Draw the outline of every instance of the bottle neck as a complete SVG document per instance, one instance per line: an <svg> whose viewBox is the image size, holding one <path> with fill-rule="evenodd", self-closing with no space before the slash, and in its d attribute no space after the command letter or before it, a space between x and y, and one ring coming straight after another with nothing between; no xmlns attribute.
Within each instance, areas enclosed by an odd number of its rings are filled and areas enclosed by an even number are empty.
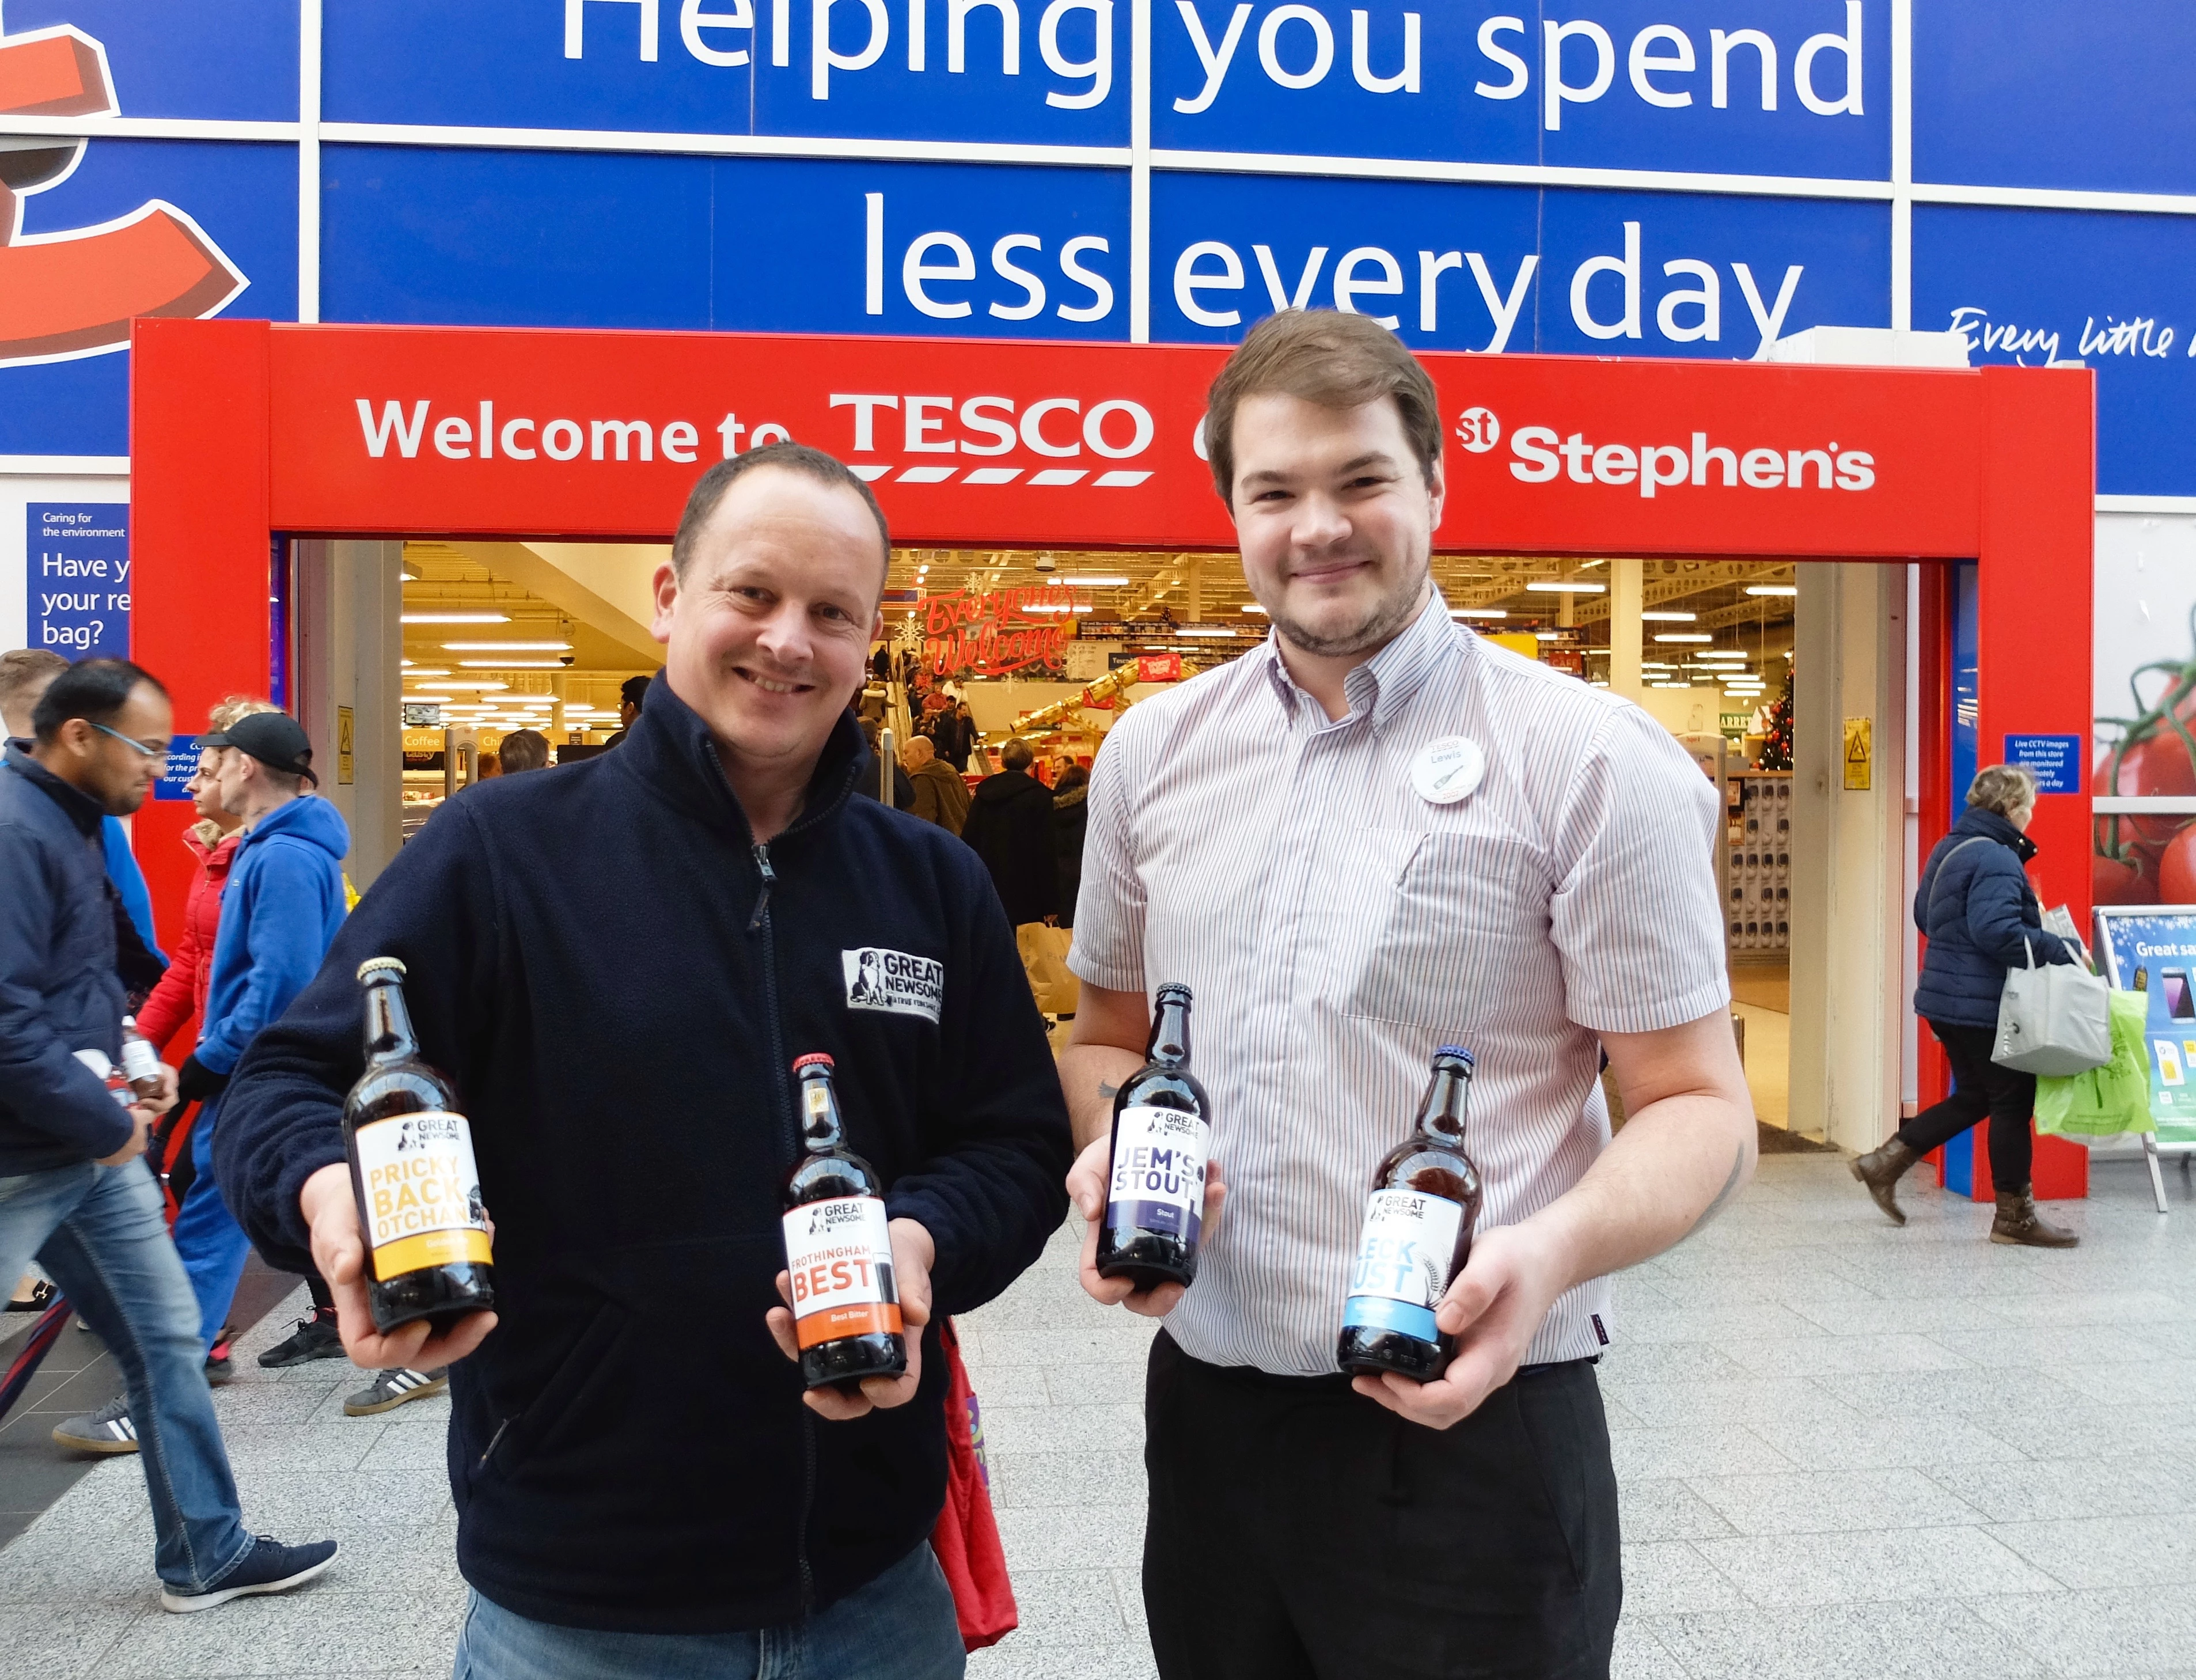
<svg viewBox="0 0 2196 1680"><path fill-rule="evenodd" d="M1190 1056L1189 1005L1176 998L1167 998L1159 1004L1147 1048L1147 1062L1174 1067L1186 1065Z"/></svg>
<svg viewBox="0 0 2196 1680"><path fill-rule="evenodd" d="M390 980L368 985L366 996L366 1051L369 1060L381 1061L418 1054L418 1046L401 984Z"/></svg>
<svg viewBox="0 0 2196 1680"><path fill-rule="evenodd" d="M833 1086L828 1076L804 1073L800 1081L800 1100L804 1144L812 1152L838 1147L843 1144L843 1126Z"/></svg>
<svg viewBox="0 0 2196 1680"><path fill-rule="evenodd" d="M1438 1066L1434 1071L1421 1106L1418 1129L1460 1145L1464 1138L1469 1097L1470 1077L1458 1070Z"/></svg>

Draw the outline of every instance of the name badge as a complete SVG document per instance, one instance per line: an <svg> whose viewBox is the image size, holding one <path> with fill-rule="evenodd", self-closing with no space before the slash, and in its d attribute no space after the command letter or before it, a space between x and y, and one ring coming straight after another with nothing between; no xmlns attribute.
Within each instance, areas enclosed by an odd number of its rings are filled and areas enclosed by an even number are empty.
<svg viewBox="0 0 2196 1680"><path fill-rule="evenodd" d="M1453 735L1439 739L1421 748L1412 761L1411 777L1414 792L1430 803L1450 804L1462 800L1476 790L1482 777L1485 766L1484 751L1474 741Z"/></svg>

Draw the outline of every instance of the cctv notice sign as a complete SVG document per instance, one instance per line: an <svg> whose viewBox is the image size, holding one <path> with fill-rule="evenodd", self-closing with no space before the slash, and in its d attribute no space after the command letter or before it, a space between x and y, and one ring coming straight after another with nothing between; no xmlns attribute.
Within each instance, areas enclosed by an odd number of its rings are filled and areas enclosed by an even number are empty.
<svg viewBox="0 0 2196 1680"><path fill-rule="evenodd" d="M127 657L130 641L130 594L127 503L31 503L26 508L26 643L73 661L89 657Z"/></svg>

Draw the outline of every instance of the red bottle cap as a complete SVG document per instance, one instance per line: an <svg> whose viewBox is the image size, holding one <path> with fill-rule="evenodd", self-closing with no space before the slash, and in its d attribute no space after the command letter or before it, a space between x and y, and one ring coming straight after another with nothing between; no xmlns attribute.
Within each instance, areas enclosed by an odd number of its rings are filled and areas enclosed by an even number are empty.
<svg viewBox="0 0 2196 1680"><path fill-rule="evenodd" d="M791 1065L792 1071L797 1074L804 1068L812 1065L819 1065L829 1069L835 1065L832 1056L823 1053L812 1053L798 1057Z"/></svg>

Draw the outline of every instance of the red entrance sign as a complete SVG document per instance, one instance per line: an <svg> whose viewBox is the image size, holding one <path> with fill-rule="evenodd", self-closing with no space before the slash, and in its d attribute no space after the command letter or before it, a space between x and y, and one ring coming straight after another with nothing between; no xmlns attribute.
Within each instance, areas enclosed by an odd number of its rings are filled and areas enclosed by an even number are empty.
<svg viewBox="0 0 2196 1680"><path fill-rule="evenodd" d="M1041 586L998 591L961 592L923 597L917 609L924 632L923 666L935 677L1058 674L1068 633L1064 620L1073 606L1071 591Z"/></svg>
<svg viewBox="0 0 2196 1680"><path fill-rule="evenodd" d="M1232 549L1233 530L1199 447L1205 394L1225 348L596 332L321 326L140 319L131 356L136 649L190 719L227 693L269 689L269 543L284 533L666 540L706 463L784 435L845 459L873 485L900 541L937 547ZM1436 545L1457 553L1979 561L1978 740L2089 732L2094 458L2094 378L2083 369L1922 370L1443 354L1423 356L1441 395L1449 495ZM1951 715L1945 569L1926 569L1921 601L1921 841L1926 848L1950 826ZM2088 792L2046 800L2029 831L2043 850L2033 869L2046 903L2088 909ZM176 841L186 807L162 805L140 813L136 844L165 911L180 904L187 856Z"/></svg>

